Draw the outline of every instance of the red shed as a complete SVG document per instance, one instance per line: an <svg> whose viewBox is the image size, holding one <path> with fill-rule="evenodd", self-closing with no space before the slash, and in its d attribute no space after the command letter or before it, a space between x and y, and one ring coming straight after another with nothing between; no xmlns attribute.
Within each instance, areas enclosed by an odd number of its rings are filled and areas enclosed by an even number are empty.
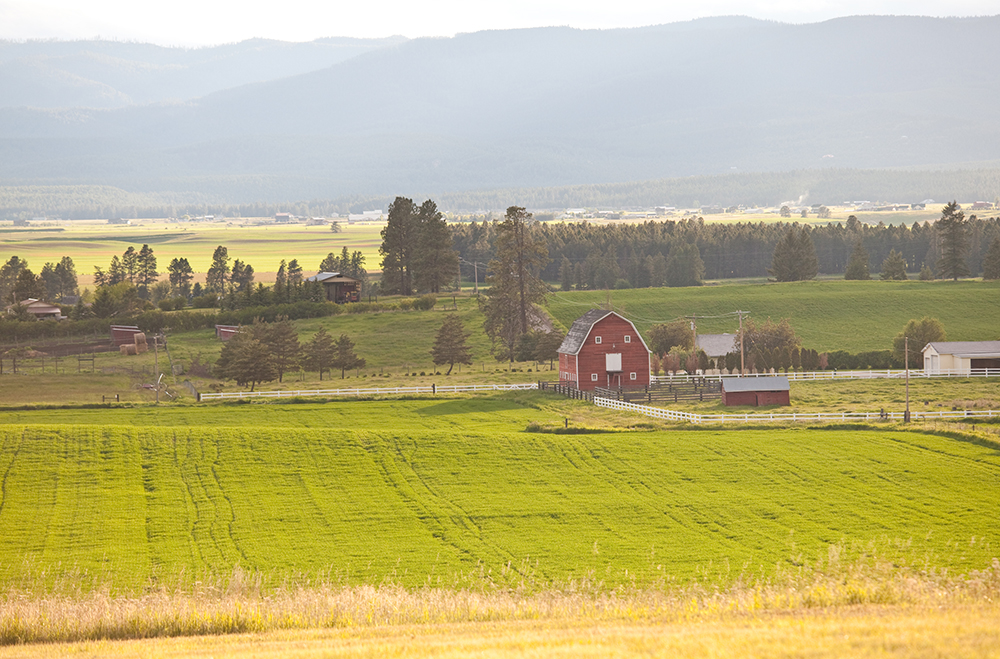
<svg viewBox="0 0 1000 659"><path fill-rule="evenodd" d="M787 376L773 376L775 377L722 378L722 403L727 406L748 405L754 406L771 405L790 405L789 390L789 382Z"/></svg>
<svg viewBox="0 0 1000 659"><path fill-rule="evenodd" d="M561 384L571 384L582 390L591 390L598 386L619 388L644 387L650 383L650 351L632 322L615 312L596 309L587 312L574 322L559 349L560 379Z"/></svg>
<svg viewBox="0 0 1000 659"><path fill-rule="evenodd" d="M112 325L110 326L111 340L114 346L119 347L125 344L135 344L135 335L141 333L139 328L136 326Z"/></svg>

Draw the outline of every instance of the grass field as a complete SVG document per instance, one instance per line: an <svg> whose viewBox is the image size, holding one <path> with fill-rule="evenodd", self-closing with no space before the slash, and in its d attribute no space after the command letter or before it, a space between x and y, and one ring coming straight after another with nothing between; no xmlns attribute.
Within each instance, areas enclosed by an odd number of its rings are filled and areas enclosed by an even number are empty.
<svg viewBox="0 0 1000 659"><path fill-rule="evenodd" d="M702 578L725 583L741 574L762 575L824 555L832 544L844 547L845 557L875 550L899 562L962 572L985 567L997 553L996 490L1000 477L1000 453L994 448L913 432L794 429L748 430L660 430L562 435L523 432L529 422L558 425L570 407L587 416L591 407L533 393L484 398L285 405L246 405L144 410L51 410L0 414L2 501L0 505L0 582L5 588L74 573L78 581L131 589L148 583L227 573L237 565L273 579L322 574L338 583L462 586L473 574L503 583L543 586L584 578L608 585L672 583Z"/></svg>
<svg viewBox="0 0 1000 659"><path fill-rule="evenodd" d="M37 227L28 231L14 229L0 232L0 254L17 255L27 261L36 274L45 262L57 262L63 255L72 257L82 284L90 284L94 265L106 270L113 255L120 255L131 245L138 249L144 244L149 244L158 260L159 271L164 274L171 259L186 257L196 273L204 274L210 265L215 248L219 245L227 246L229 257L244 261L254 267L257 281L271 283L281 260L297 259L309 275L313 274L324 257L331 252L339 254L345 245L350 251L359 250L365 255L368 269L378 271L380 259L378 252L382 225L345 225L341 233L332 233L327 226L257 224L239 220L232 222L167 223L161 220L136 220L133 226L110 225L96 221L64 222L48 231L38 231L49 227Z"/></svg>
<svg viewBox="0 0 1000 659"><path fill-rule="evenodd" d="M560 292L549 295L549 311L567 327L584 312L610 299L615 309L632 320L644 334L651 325L694 314L710 317L697 320L699 333L738 332L738 321L735 316L717 317L738 310L748 311L756 321L788 319L805 346L822 351L842 349L851 352L891 349L893 337L902 330L909 319L929 316L939 318L951 341L1000 339L1000 282L965 281L951 282L814 281L792 283L622 290L618 291Z"/></svg>

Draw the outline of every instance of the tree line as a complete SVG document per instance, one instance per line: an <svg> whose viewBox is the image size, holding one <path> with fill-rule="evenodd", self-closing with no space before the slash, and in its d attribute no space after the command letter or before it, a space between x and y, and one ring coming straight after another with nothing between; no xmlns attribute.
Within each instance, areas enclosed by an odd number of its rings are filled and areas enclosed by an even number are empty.
<svg viewBox="0 0 1000 659"><path fill-rule="evenodd" d="M859 243L867 256L869 270L877 271L894 250L893 264L902 262L905 272L943 276L936 272L950 240L930 222L901 225L865 225L852 216L847 221L811 226L792 222L713 224L702 219L653 221L636 224L598 225L583 223L539 223L535 230L547 249L550 259L540 270L540 276L548 282L558 282L562 289L599 289L697 285L704 279L772 277L787 280L774 256L804 250L815 254L815 273L844 274ZM462 277L473 280L477 267L480 280L486 278L483 266L496 256L497 223L484 221L451 225L452 238L462 260ZM961 256L970 274L991 274L989 248L1000 236L1000 218L980 219L972 215L959 223L962 240ZM794 235L797 245L789 244L790 234Z"/></svg>

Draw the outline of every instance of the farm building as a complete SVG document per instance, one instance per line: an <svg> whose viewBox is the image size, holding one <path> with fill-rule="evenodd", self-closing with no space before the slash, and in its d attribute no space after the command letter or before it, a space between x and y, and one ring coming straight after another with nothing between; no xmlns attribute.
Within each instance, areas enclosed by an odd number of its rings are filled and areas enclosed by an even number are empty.
<svg viewBox="0 0 1000 659"><path fill-rule="evenodd" d="M713 359L717 359L738 350L738 346L736 343L736 335L726 333L722 334L700 334L696 336L696 348L704 351L709 358Z"/></svg>
<svg viewBox="0 0 1000 659"><path fill-rule="evenodd" d="M336 272L321 272L314 276L307 278L308 282L318 281L324 286L326 300L338 303L355 302L360 301L360 292L361 280Z"/></svg>
<svg viewBox="0 0 1000 659"><path fill-rule="evenodd" d="M570 384L584 390L591 390L598 386L619 388L648 386L650 379L650 363L649 350L639 333L631 322L615 312L596 309L587 312L574 322L559 349L560 384Z"/></svg>
<svg viewBox="0 0 1000 659"><path fill-rule="evenodd" d="M955 372L967 374L972 370L987 369L1000 369L1000 341L973 341L969 342L930 342L923 348L924 368L925 373L934 374L945 372Z"/></svg>
<svg viewBox="0 0 1000 659"><path fill-rule="evenodd" d="M38 320L48 319L63 320L67 317L62 315L60 307L34 298L29 298L14 305L10 305L6 309L8 313L15 313L17 305L21 307L31 314Z"/></svg>
<svg viewBox="0 0 1000 659"><path fill-rule="evenodd" d="M119 347L126 344L135 344L135 335L142 333L137 326L111 325L110 328L111 336L111 340L114 346Z"/></svg>
<svg viewBox="0 0 1000 659"><path fill-rule="evenodd" d="M227 341L233 337L240 330L240 326L228 325L222 325L216 324L215 327L216 338L223 342Z"/></svg>
<svg viewBox="0 0 1000 659"><path fill-rule="evenodd" d="M772 377L722 378L722 403L727 406L748 405L756 406L769 405L790 405L788 377L782 376L776 376Z"/></svg>

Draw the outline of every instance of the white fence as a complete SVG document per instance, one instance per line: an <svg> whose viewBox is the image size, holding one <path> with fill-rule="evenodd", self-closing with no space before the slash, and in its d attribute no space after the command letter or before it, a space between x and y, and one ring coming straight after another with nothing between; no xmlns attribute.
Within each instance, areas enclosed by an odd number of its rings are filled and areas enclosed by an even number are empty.
<svg viewBox="0 0 1000 659"><path fill-rule="evenodd" d="M798 412L786 413L694 414L603 398L595 397L594 402L596 406L634 412L655 418L677 421L685 421L696 424L711 423L764 423L776 421L808 422L813 421L823 422L844 421L903 420L904 414L900 412L865 412L809 413ZM1000 410L968 411L939 411L935 412L911 411L911 420L924 419L986 418L1000 417Z"/></svg>
<svg viewBox="0 0 1000 659"><path fill-rule="evenodd" d="M893 379L901 379L906 377L906 370L883 369L885 370L839 370L804 372L747 373L741 376L733 374L680 375L652 376L651 382L664 383L703 379L716 380L741 377L746 378L784 376L790 381L870 379L888 378ZM922 370L910 369L909 374L910 379L991 377L1000 377L1000 369L988 369L956 370L941 370L934 372L926 372Z"/></svg>
<svg viewBox="0 0 1000 659"><path fill-rule="evenodd" d="M537 382L527 383L479 385L448 385L440 386L433 384L428 386L342 389L269 391L205 393L199 395L199 401L227 399L271 398L283 398L321 396L333 397L340 396L361 396L456 393L497 391L530 390L539 388Z"/></svg>

